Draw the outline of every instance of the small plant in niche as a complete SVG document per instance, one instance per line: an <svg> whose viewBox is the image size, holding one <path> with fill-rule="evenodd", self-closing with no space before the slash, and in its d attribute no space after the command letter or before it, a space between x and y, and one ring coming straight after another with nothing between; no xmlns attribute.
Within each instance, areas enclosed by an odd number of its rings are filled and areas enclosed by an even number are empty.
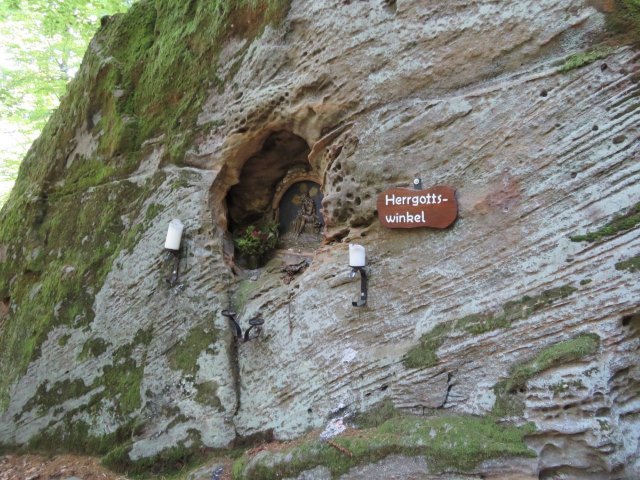
<svg viewBox="0 0 640 480"><path fill-rule="evenodd" d="M238 231L234 240L234 244L238 252L246 261L249 268L257 268L261 258L267 253L274 249L278 241L279 231L279 226L277 222L270 222L262 225L250 225Z"/></svg>

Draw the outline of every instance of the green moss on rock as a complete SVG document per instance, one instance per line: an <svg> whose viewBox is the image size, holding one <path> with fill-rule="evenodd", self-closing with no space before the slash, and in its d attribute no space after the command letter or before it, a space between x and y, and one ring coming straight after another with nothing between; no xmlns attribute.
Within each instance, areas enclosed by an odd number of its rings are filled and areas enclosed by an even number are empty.
<svg viewBox="0 0 640 480"><path fill-rule="evenodd" d="M97 357L104 353L107 349L110 343L101 338L93 338L88 340L87 340L83 346L82 350L78 357L78 359L82 361L92 357Z"/></svg>
<svg viewBox="0 0 640 480"><path fill-rule="evenodd" d="M406 416L388 420L377 427L358 431L346 436L335 437L332 441L353 454L349 456L314 438L295 447L276 453L263 452L258 458L251 460L245 456L237 460L234 466L234 478L249 480L266 480L297 476L304 471L320 465L329 469L334 478L359 465L376 462L392 454L399 454L411 456L424 456L432 473L455 472L468 472L485 460L507 456L535 457L535 453L526 446L523 438L535 430L532 425L518 427L500 424L489 418L459 415L461 416L421 417Z"/></svg>
<svg viewBox="0 0 640 480"><path fill-rule="evenodd" d="M43 412L57 405L60 405L66 401L72 399L77 399L88 393L92 390L92 386L87 386L84 381L80 379L72 380L66 380L58 382L51 385L46 381L39 385L34 396L23 406L23 413L37 408L39 412ZM18 414L16 420L21 416Z"/></svg>
<svg viewBox="0 0 640 480"><path fill-rule="evenodd" d="M638 255L617 263L615 265L616 270L623 270L631 272L640 272L640 255Z"/></svg>
<svg viewBox="0 0 640 480"><path fill-rule="evenodd" d="M407 368L417 368L430 367L436 365L438 361L437 350L442 344L447 335L451 330L452 325L443 323L436 326L432 330L421 337L419 345L414 347L409 350L403 359L404 366Z"/></svg>
<svg viewBox="0 0 640 480"><path fill-rule="evenodd" d="M199 326L192 329L185 338L176 344L169 352L169 362L172 369L179 370L188 375L195 375L199 369L197 361L202 352L207 351L210 353L215 353L212 347L216 340L217 336L217 332L214 327Z"/></svg>
<svg viewBox="0 0 640 480"><path fill-rule="evenodd" d="M626 212L618 215L605 225L597 230L581 235L571 236L570 239L575 242L580 242L584 241L593 243L603 241L610 237L631 229L636 227L640 222L640 203L637 203Z"/></svg>
<svg viewBox="0 0 640 480"><path fill-rule="evenodd" d="M389 420L404 416L405 414L394 406L392 399L386 399L364 412L360 412L356 414L353 420L356 426L361 429L365 429L377 427Z"/></svg>
<svg viewBox="0 0 640 480"><path fill-rule="evenodd" d="M125 424L112 433L103 435L95 435L91 433L90 425L83 420L73 418L73 414L69 414L62 421L48 427L29 440L26 451L50 454L70 452L80 454L95 454L103 455L131 437L132 423Z"/></svg>
<svg viewBox="0 0 640 480"><path fill-rule="evenodd" d="M533 360L517 365L513 368L509 377L495 386L496 401L492 412L498 416L506 416L520 413L521 409L518 399L514 398L513 394L525 388L526 382L540 373L551 368L578 360L596 353L600 344L600 337L593 333L583 333L572 339L564 341L548 347L541 351Z"/></svg>
<svg viewBox="0 0 640 480"><path fill-rule="evenodd" d="M519 300L507 302L503 306L503 313L496 315L487 314L474 317L472 316L461 319L457 324L465 331L472 334L480 334L500 328L505 328L510 326L513 322L525 319L541 309L551 305L558 300L565 298L569 296L577 290L568 284L563 286L545 290L540 294L533 297L525 296Z"/></svg>
<svg viewBox="0 0 640 480"><path fill-rule="evenodd" d="M15 308L6 321L0 343L0 412L7 407L10 386L40 354L40 347L53 327L60 325L79 327L91 324L94 314L92 307L95 293L101 288L114 260L123 248L132 249L145 227L132 224L152 190L127 182L126 177L134 172L148 153L143 143L153 137L163 144L168 155L162 161L180 164L186 147L197 132L196 120L213 81L217 76L217 59L226 39L233 35L251 38L259 34L267 24L283 19L288 10L289 0L228 0L181 2L169 0L141 0L133 5L128 13L110 16L93 40L78 74L68 86L67 93L22 163L16 184L0 215L0 244L7 246L6 260L0 263L0 298L10 298ZM74 153L78 133L90 134L97 147L87 157ZM41 287L34 294L32 289L36 283ZM157 212L152 209L146 213L151 217Z"/></svg>
<svg viewBox="0 0 640 480"><path fill-rule="evenodd" d="M439 324L430 331L422 336L418 345L410 349L402 360L406 368L424 368L436 365L438 361L437 352L449 334L455 332L465 332L473 335L477 335L498 329L510 327L513 322L525 319L536 312L560 300L569 296L577 290L569 284L544 291L538 295L532 297L524 296L519 300L506 302L502 308L502 312L498 314L490 313L471 314L451 322Z"/></svg>
<svg viewBox="0 0 640 480"><path fill-rule="evenodd" d="M570 56L560 68L559 71L564 73L590 64L599 59L604 58L612 52L612 48L605 46L601 46L584 52L580 52Z"/></svg>
<svg viewBox="0 0 640 480"><path fill-rule="evenodd" d="M94 317L93 306L94 294L102 286L115 258L119 253L125 226L122 219L126 215L134 219L146 195L146 191L127 181L111 185L98 187L89 192L64 195L42 207L39 224L26 232L21 227L13 231L4 227L0 230L0 243L8 243L14 260L0 263L0 277L11 278L16 275L14 280L4 285L3 295L10 298L17 308L10 316L0 341L0 409L7 402L8 387L15 378L25 371L28 364L39 356L41 345L53 327L64 325L76 328L90 324ZM26 252L41 252L36 256L27 257ZM15 244L16 239L22 239L22 245ZM3 209L4 219L9 212Z"/></svg>
<svg viewBox="0 0 640 480"><path fill-rule="evenodd" d="M133 461L129 456L132 446L131 442L120 445L112 450L103 457L102 464L113 471L136 475L145 474L169 474L183 470L197 461L203 459L208 450L203 445L198 431L194 429L189 429L187 439L178 441L174 446L165 449L155 455Z"/></svg>
<svg viewBox="0 0 640 480"><path fill-rule="evenodd" d="M136 411L141 405L141 395L140 391L144 368L136 365L136 363L133 359L129 359L114 366L105 366L103 370L103 375L96 380L97 384L103 385L108 393L109 397L115 399L118 413L122 416L126 416Z"/></svg>
<svg viewBox="0 0 640 480"><path fill-rule="evenodd" d="M200 383L195 386L197 393L195 397L195 400L200 403L206 405L216 408L220 412L224 412L224 409L220 400L217 394L218 392L218 383L211 381Z"/></svg>

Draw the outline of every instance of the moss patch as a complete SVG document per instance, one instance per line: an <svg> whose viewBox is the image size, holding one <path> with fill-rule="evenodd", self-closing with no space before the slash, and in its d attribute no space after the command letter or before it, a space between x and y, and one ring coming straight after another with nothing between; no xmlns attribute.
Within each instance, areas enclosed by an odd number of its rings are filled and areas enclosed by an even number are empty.
<svg viewBox="0 0 640 480"><path fill-rule="evenodd" d="M589 242L600 242L607 239L607 238L636 227L640 222L640 203L637 203L626 212L615 216L612 220L602 227L595 231L582 235L571 236L570 239L575 242L580 242L584 241Z"/></svg>
<svg viewBox="0 0 640 480"><path fill-rule="evenodd" d="M570 285L566 285L547 290L533 297L525 296L518 300L508 302L503 305L501 313L490 313L472 314L450 322L439 324L430 331L422 336L418 345L410 349L402 361L406 368L422 368L434 366L438 363L437 351L441 346L448 335L454 332L464 332L474 335L478 335L497 329L510 327L513 322L525 319L536 312L553 304L557 301L571 295L577 290Z"/></svg>
<svg viewBox="0 0 640 480"><path fill-rule="evenodd" d="M389 420L400 417L405 415L402 411L398 410L390 399L386 399L365 412L358 413L353 420L356 426L361 429L365 429L377 427Z"/></svg>
<svg viewBox="0 0 640 480"><path fill-rule="evenodd" d="M113 366L106 366L103 370L103 376L96 381L105 386L108 395L116 400L116 409L121 416L125 416L131 414L141 406L141 400L140 387L142 380L144 368L136 365L136 363L132 358Z"/></svg>
<svg viewBox="0 0 640 480"><path fill-rule="evenodd" d="M611 47L601 46L584 52L580 52L570 56L560 68L559 71L564 73L590 64L599 59L604 58L612 52Z"/></svg>
<svg viewBox="0 0 640 480"><path fill-rule="evenodd" d="M437 349L441 346L445 339L447 334L452 330L452 324L439 324L431 331L421 336L419 344L409 350L403 359L404 366L407 368L417 368L430 367L436 365L438 361L437 353Z"/></svg>
<svg viewBox="0 0 640 480"><path fill-rule="evenodd" d="M132 221L148 192L128 182L120 182L113 185L99 187L90 192L66 195L41 207L39 224L26 232L22 228L0 230L0 241L12 242L11 249L14 261L0 263L0 278L11 278L17 273L14 281L0 286L5 296L11 297L17 308L9 318L3 335L0 339L0 407L6 404L9 386L40 353L40 347L52 328L61 325L77 328L90 324L94 318L93 306L94 294L102 285L120 249L125 226L122 218L127 214ZM104 350L96 339L83 349L83 359ZM17 245L9 237L12 233L22 240L23 245ZM3 210L4 218L14 213ZM33 289L34 284L40 285L37 289Z"/></svg>
<svg viewBox="0 0 640 480"><path fill-rule="evenodd" d="M92 415L100 415L99 406L104 397L115 399L115 406L113 412L126 424L131 421L130 415L136 411L141 405L140 387L142 380L144 368L142 364L138 366L131 356L137 346L148 345L152 334L152 328L140 329L136 334L132 343L120 347L113 354L113 364L104 367L101 376L96 377L91 385L86 385L82 379L66 380L50 385L47 380L39 386L35 394L24 406L22 412L14 417L15 422L26 412L36 409L38 413L43 414L71 399L77 399L93 391L102 390L94 394L86 403L75 410L67 413L66 417L69 424L65 428L74 428L71 418L76 410L83 410ZM102 349L103 342L94 343L90 340L85 345L88 353L94 344ZM47 428L44 435L54 435ZM44 450L44 445L40 445L39 449ZM76 433L82 432L81 428Z"/></svg>
<svg viewBox="0 0 640 480"><path fill-rule="evenodd" d="M83 346L82 350L78 357L78 360L83 361L89 358L93 357L97 357L104 353L107 349L110 344L101 338L94 338L87 340Z"/></svg>
<svg viewBox="0 0 640 480"><path fill-rule="evenodd" d="M504 416L520 413L518 403L513 394L524 388L527 381L543 371L564 364L572 362L593 354L597 352L600 342L600 337L592 333L584 333L574 338L551 346L544 349L532 360L515 366L507 379L497 384L494 388L496 396L493 413L498 416Z"/></svg>
<svg viewBox="0 0 640 480"><path fill-rule="evenodd" d="M211 406L215 408L220 412L224 412L224 409L220 400L217 394L218 388L218 383L211 381L196 384L197 395L196 393L195 400L199 403Z"/></svg>
<svg viewBox="0 0 640 480"><path fill-rule="evenodd" d="M192 428L188 433L187 439L177 442L175 446L165 449L153 456L137 460L132 460L129 455L132 446L131 442L120 445L112 450L103 457L101 464L113 471L136 475L143 474L165 474L184 470L190 466L203 459L210 450L203 447L200 437L200 433Z"/></svg>
<svg viewBox="0 0 640 480"><path fill-rule="evenodd" d="M72 380L66 380L58 382L51 385L46 381L39 385L35 395L23 406L23 413L37 407L41 414L53 406L60 405L68 400L79 398L93 390L91 386L87 386L84 381L80 379ZM17 421L20 416L19 413L15 419Z"/></svg>
<svg viewBox="0 0 640 480"><path fill-rule="evenodd" d="M336 444L350 451L351 457L318 440L309 440L295 447L276 453L263 453L251 462L246 456L237 460L234 466L234 478L249 480L266 480L297 476L302 472L320 465L327 467L334 478L356 466L378 461L392 454L402 454L412 456L424 456L433 472L467 472L485 460L507 456L532 457L536 454L525 445L524 436L536 430L532 425L517 427L497 424L493 419L468 416L433 417L428 418L407 416L388 420L377 427L353 432L333 439Z"/></svg>
<svg viewBox="0 0 640 480"><path fill-rule="evenodd" d="M626 260L616 263L615 266L616 270L623 270L631 272L640 272L640 255L637 256L633 257Z"/></svg>
<svg viewBox="0 0 640 480"><path fill-rule="evenodd" d="M122 145L139 143L142 139L164 134L170 162L179 163L196 130L196 120L209 89L217 79L217 55L228 36L240 34L246 37L258 35L266 24L279 21L287 14L289 0L226 0L179 2L168 0L156 0L135 3L127 15L115 16L113 24L97 37L113 47L112 52L119 66L115 80L124 94L114 105L121 117L109 116L109 121L102 122L103 131L112 138L104 144L113 143L116 147L109 150L123 151Z"/></svg>
<svg viewBox="0 0 640 480"><path fill-rule="evenodd" d="M96 436L91 434L89 424L82 420L74 419L69 414L63 422L54 427L50 427L29 440L26 450L32 452L40 452L50 454L71 452L81 454L104 454L120 443L131 437L131 424L124 425L111 434Z"/></svg>
<svg viewBox="0 0 640 480"><path fill-rule="evenodd" d="M198 326L191 330L187 336L177 344L173 348L169 353L169 362L172 369L181 371L188 375L195 375L199 369L197 361L200 355L204 350L212 354L216 353L211 346L216 342L217 332L213 327Z"/></svg>

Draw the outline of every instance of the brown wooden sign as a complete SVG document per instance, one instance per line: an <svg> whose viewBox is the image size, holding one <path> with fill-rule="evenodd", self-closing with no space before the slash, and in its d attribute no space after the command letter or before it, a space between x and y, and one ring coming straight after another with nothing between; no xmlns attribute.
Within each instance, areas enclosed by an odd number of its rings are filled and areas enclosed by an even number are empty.
<svg viewBox="0 0 640 480"><path fill-rule="evenodd" d="M457 217L458 208L454 189L448 186L440 185L424 190L420 190L405 188L394 188L381 192L377 199L378 216L381 224L389 228L413 228L426 227L444 229L451 225Z"/></svg>

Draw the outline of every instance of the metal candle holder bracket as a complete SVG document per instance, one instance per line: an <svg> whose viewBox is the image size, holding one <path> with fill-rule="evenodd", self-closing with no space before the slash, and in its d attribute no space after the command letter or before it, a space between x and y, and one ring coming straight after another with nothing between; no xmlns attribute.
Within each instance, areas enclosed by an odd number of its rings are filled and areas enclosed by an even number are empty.
<svg viewBox="0 0 640 480"><path fill-rule="evenodd" d="M351 278L354 278L357 272L359 272L361 280L360 285L360 296L358 301L351 302L354 307L364 307L367 302L367 277L366 272L364 267L352 267L350 275Z"/></svg>
<svg viewBox="0 0 640 480"><path fill-rule="evenodd" d="M258 337L262 331L261 327L264 323L264 319L259 314L255 317L249 320L250 327L245 331L243 336L242 330L236 319L237 314L234 310L226 309L221 312L223 316L227 317L232 323L234 328L235 338L241 342L245 343ZM256 336L252 337L249 336L250 331L255 327L257 332Z"/></svg>
<svg viewBox="0 0 640 480"><path fill-rule="evenodd" d="M353 307L364 307L367 302L367 277L365 269L366 261L366 250L362 245L354 244L349 244L349 265L351 268L350 277L353 279L358 271L361 279L360 286L360 296L357 302L352 302Z"/></svg>
<svg viewBox="0 0 640 480"><path fill-rule="evenodd" d="M180 250L175 250L167 249L167 251L171 253L173 257L173 267L172 272L170 277L165 279L168 284L172 287L176 285L178 281L179 275L180 254Z"/></svg>

